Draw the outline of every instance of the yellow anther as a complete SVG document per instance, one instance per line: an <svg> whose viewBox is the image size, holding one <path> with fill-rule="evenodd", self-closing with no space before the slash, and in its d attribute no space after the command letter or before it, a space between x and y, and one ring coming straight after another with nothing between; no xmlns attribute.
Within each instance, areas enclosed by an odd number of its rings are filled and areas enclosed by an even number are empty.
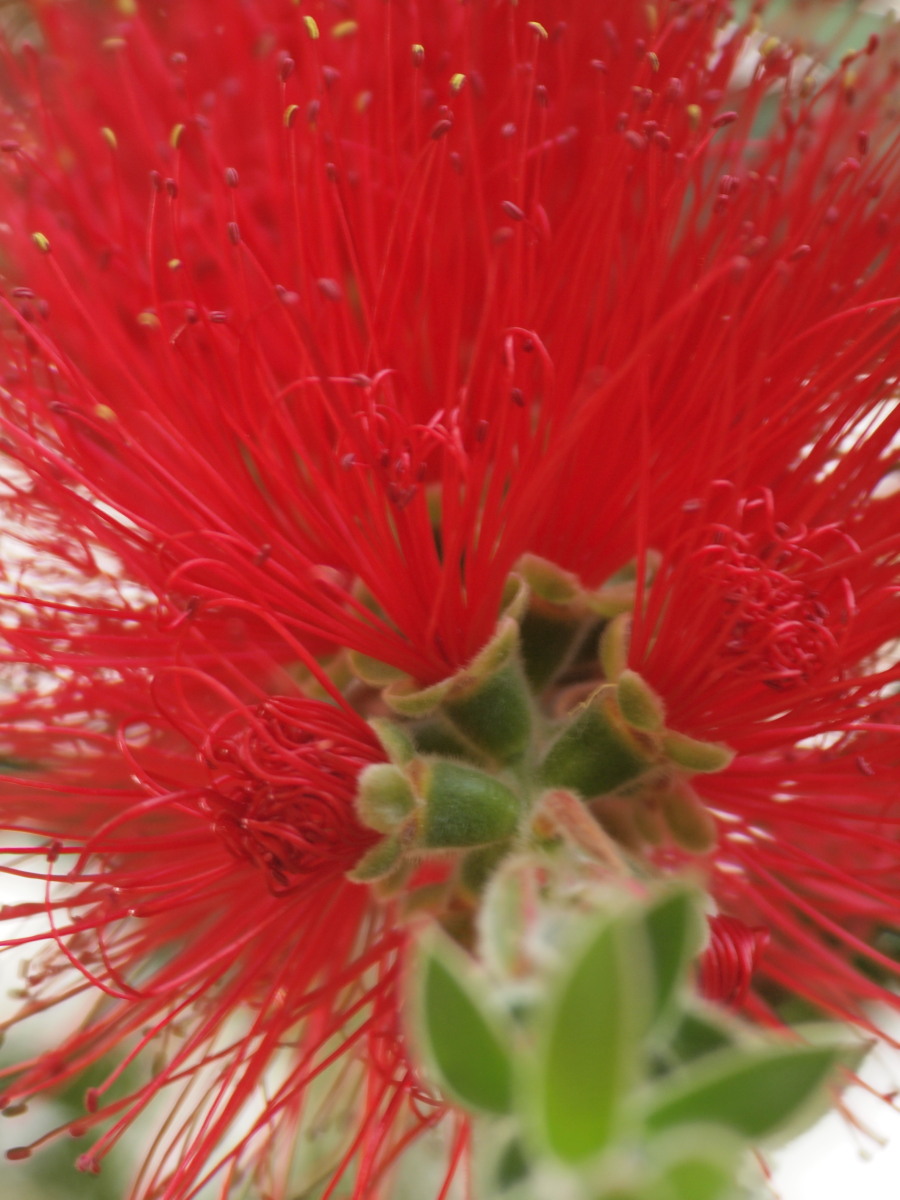
<svg viewBox="0 0 900 1200"><path fill-rule="evenodd" d="M124 47L128 44L124 38L116 36L112 36L101 40L101 48L108 50L116 50Z"/></svg>
<svg viewBox="0 0 900 1200"><path fill-rule="evenodd" d="M97 403L94 408L95 415L105 421L111 422L116 420L117 416L114 410L109 406L102 403Z"/></svg>
<svg viewBox="0 0 900 1200"><path fill-rule="evenodd" d="M284 109L283 119L283 123L286 128L291 128L300 107L296 104L291 104Z"/></svg>
<svg viewBox="0 0 900 1200"><path fill-rule="evenodd" d="M527 27L537 34L542 40L548 40L549 35L544 25L537 21L533 20L527 22Z"/></svg>
<svg viewBox="0 0 900 1200"><path fill-rule="evenodd" d="M645 7L645 13L648 24L652 32L656 31L658 27L658 10L654 4L647 4Z"/></svg>
<svg viewBox="0 0 900 1200"><path fill-rule="evenodd" d="M111 149L116 150L117 148L117 139L115 133L111 128L105 126L100 129L101 135Z"/></svg>
<svg viewBox="0 0 900 1200"><path fill-rule="evenodd" d="M702 117L702 110L699 105L691 104L686 107L686 113L693 128L698 128Z"/></svg>
<svg viewBox="0 0 900 1200"><path fill-rule="evenodd" d="M411 48L412 60L414 66L421 66L424 61L425 55L424 45L419 44L414 44Z"/></svg>
<svg viewBox="0 0 900 1200"><path fill-rule="evenodd" d="M331 37L338 39L345 38L351 36L356 33L359 27L357 21L353 20L344 20L334 25L331 29Z"/></svg>
<svg viewBox="0 0 900 1200"><path fill-rule="evenodd" d="M138 7L137 0L117 0L116 7L119 13L124 16L129 17L137 15L138 11Z"/></svg>
<svg viewBox="0 0 900 1200"><path fill-rule="evenodd" d="M179 269L183 264L181 259L177 258L170 258L167 263L168 268L173 271Z"/></svg>
<svg viewBox="0 0 900 1200"><path fill-rule="evenodd" d="M320 35L318 24L312 16L308 15L304 15L302 19L308 35L312 40L317 40Z"/></svg>
<svg viewBox="0 0 900 1200"><path fill-rule="evenodd" d="M41 232L35 232L31 235L34 243L41 252L46 254L50 252L51 246L49 239Z"/></svg>
<svg viewBox="0 0 900 1200"><path fill-rule="evenodd" d="M766 57L773 53L781 44L780 39L774 36L769 36L760 44L759 53L761 57Z"/></svg>
<svg viewBox="0 0 900 1200"><path fill-rule="evenodd" d="M464 73L457 72L450 78L450 85L451 91L455 94L459 93L463 87L466 81L466 77Z"/></svg>
<svg viewBox="0 0 900 1200"><path fill-rule="evenodd" d="M178 150L185 128L184 124L179 123L172 127L169 139L171 147Z"/></svg>
<svg viewBox="0 0 900 1200"><path fill-rule="evenodd" d="M646 56L648 62L653 72L655 73L659 71L659 57L653 52L648 52Z"/></svg>
<svg viewBox="0 0 900 1200"><path fill-rule="evenodd" d="M357 112L364 113L368 108L373 98L373 94L371 90L362 90L356 97L354 103Z"/></svg>
<svg viewBox="0 0 900 1200"><path fill-rule="evenodd" d="M148 311L141 311L137 317L137 323L143 327L152 328L160 328L160 323L159 319L155 313Z"/></svg>

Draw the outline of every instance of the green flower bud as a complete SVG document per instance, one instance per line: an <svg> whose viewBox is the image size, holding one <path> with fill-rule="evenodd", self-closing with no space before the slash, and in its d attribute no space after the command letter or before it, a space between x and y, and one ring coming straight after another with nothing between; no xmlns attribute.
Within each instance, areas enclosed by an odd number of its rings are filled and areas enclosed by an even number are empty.
<svg viewBox="0 0 900 1200"><path fill-rule="evenodd" d="M420 792L425 802L422 826L421 844L425 849L436 850L482 846L508 840L516 833L521 815L520 799L512 791L497 779L469 766L444 760L437 760L428 764L421 777Z"/></svg>

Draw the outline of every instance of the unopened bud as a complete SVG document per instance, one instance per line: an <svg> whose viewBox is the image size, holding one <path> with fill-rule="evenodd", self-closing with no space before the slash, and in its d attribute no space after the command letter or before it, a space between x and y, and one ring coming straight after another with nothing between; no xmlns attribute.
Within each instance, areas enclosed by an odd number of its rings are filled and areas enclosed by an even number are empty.
<svg viewBox="0 0 900 1200"><path fill-rule="evenodd" d="M499 780L472 767L444 760L438 760L428 765L420 784L421 794L425 802L422 835L422 847L433 850L482 846L510 839L517 830L521 813L520 799Z"/></svg>

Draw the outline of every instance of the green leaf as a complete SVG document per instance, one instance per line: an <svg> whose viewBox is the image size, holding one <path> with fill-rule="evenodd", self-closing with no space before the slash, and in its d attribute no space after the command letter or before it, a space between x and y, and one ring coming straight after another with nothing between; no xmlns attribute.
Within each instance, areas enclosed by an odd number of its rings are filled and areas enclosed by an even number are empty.
<svg viewBox="0 0 900 1200"><path fill-rule="evenodd" d="M717 1125L677 1126L651 1140L647 1149L647 1155L655 1170L669 1200L729 1200L736 1195L736 1183L747 1148L743 1139Z"/></svg>
<svg viewBox="0 0 900 1200"><path fill-rule="evenodd" d="M513 1100L513 1077L511 1052L479 993L474 973L464 954L445 938L435 933L426 944L421 969L420 1025L424 1051L430 1060L437 1081L442 1089L464 1106L492 1113L509 1113Z"/></svg>
<svg viewBox="0 0 900 1200"><path fill-rule="evenodd" d="M733 1194L734 1185L733 1172L717 1161L697 1157L685 1159L670 1166L665 1178L674 1200L723 1200Z"/></svg>
<svg viewBox="0 0 900 1200"><path fill-rule="evenodd" d="M703 924L695 897L687 889L679 888L665 893L643 913L643 923L649 947L654 979L653 1009L652 1018L657 1020L666 1013L685 978L689 964L701 950L703 935Z"/></svg>
<svg viewBox="0 0 900 1200"><path fill-rule="evenodd" d="M838 1059L838 1052L832 1047L768 1046L725 1050L684 1068L665 1083L657 1085L646 1119L650 1131L662 1130L675 1125L702 1122L724 1126L748 1138L757 1140L774 1134L796 1119L821 1089Z"/></svg>
<svg viewBox="0 0 900 1200"><path fill-rule="evenodd" d="M689 1009L684 1014L672 1038L671 1047L675 1054L683 1060L690 1061L733 1045L734 1037L717 1012Z"/></svg>
<svg viewBox="0 0 900 1200"><path fill-rule="evenodd" d="M521 1182L527 1178L530 1170L529 1164L521 1143L517 1138L508 1143L501 1155L496 1170L497 1187L500 1191L505 1190Z"/></svg>
<svg viewBox="0 0 900 1200"><path fill-rule="evenodd" d="M630 917L618 917L599 926L582 948L562 980L547 1017L543 1042L539 1050L536 1098L539 1124L548 1147L563 1161L576 1165L592 1157L608 1144L615 1130L622 1101L635 1076L641 1025L639 1015L646 1006L646 950L637 924Z"/></svg>

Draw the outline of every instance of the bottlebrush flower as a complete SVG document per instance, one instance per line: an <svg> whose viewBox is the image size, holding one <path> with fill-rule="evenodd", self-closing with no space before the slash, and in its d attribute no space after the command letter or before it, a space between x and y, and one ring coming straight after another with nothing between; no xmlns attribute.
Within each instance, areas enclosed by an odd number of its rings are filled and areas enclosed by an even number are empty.
<svg viewBox="0 0 900 1200"><path fill-rule="evenodd" d="M76 995L97 994L91 1015L7 1082L11 1108L113 1052L161 1051L152 1079L129 1092L116 1069L89 1092L76 1132L106 1131L81 1161L92 1169L127 1124L161 1094L171 1115L136 1193L185 1200L217 1172L224 1188L253 1173L260 1192L278 1196L315 1171L359 1197L383 1194L402 1147L444 1115L418 1083L404 1048L396 983L407 943L398 908L347 877L381 845L383 808L362 823L359 806L396 803L401 834L433 780L408 779L366 723L394 700L454 681L436 704L484 681L466 672L495 641L512 574L530 572L535 604L505 618L524 633L573 620L586 638L608 625L606 678L636 705L628 736L654 769L592 807L628 851L663 869L701 861L720 909L707 990L740 1000L756 949L770 936L748 1006L763 1017L780 987L865 1025L864 1001L890 997L858 964L895 970L874 941L898 922L896 655L900 490L894 488L900 245L895 48L873 43L830 77L736 19L725 0L587 3L237 1L92 4L35 4L36 42L6 49L3 124L3 375L0 401L7 514L26 553L7 564L3 748L17 763L1 801L11 872L46 881L46 899L4 917L44 916L42 931L9 935L40 948L26 978L25 1016ZM527 660L545 725L603 682L598 662L576 650L548 668ZM451 1118L446 1181L466 1155L466 1125Z"/></svg>

